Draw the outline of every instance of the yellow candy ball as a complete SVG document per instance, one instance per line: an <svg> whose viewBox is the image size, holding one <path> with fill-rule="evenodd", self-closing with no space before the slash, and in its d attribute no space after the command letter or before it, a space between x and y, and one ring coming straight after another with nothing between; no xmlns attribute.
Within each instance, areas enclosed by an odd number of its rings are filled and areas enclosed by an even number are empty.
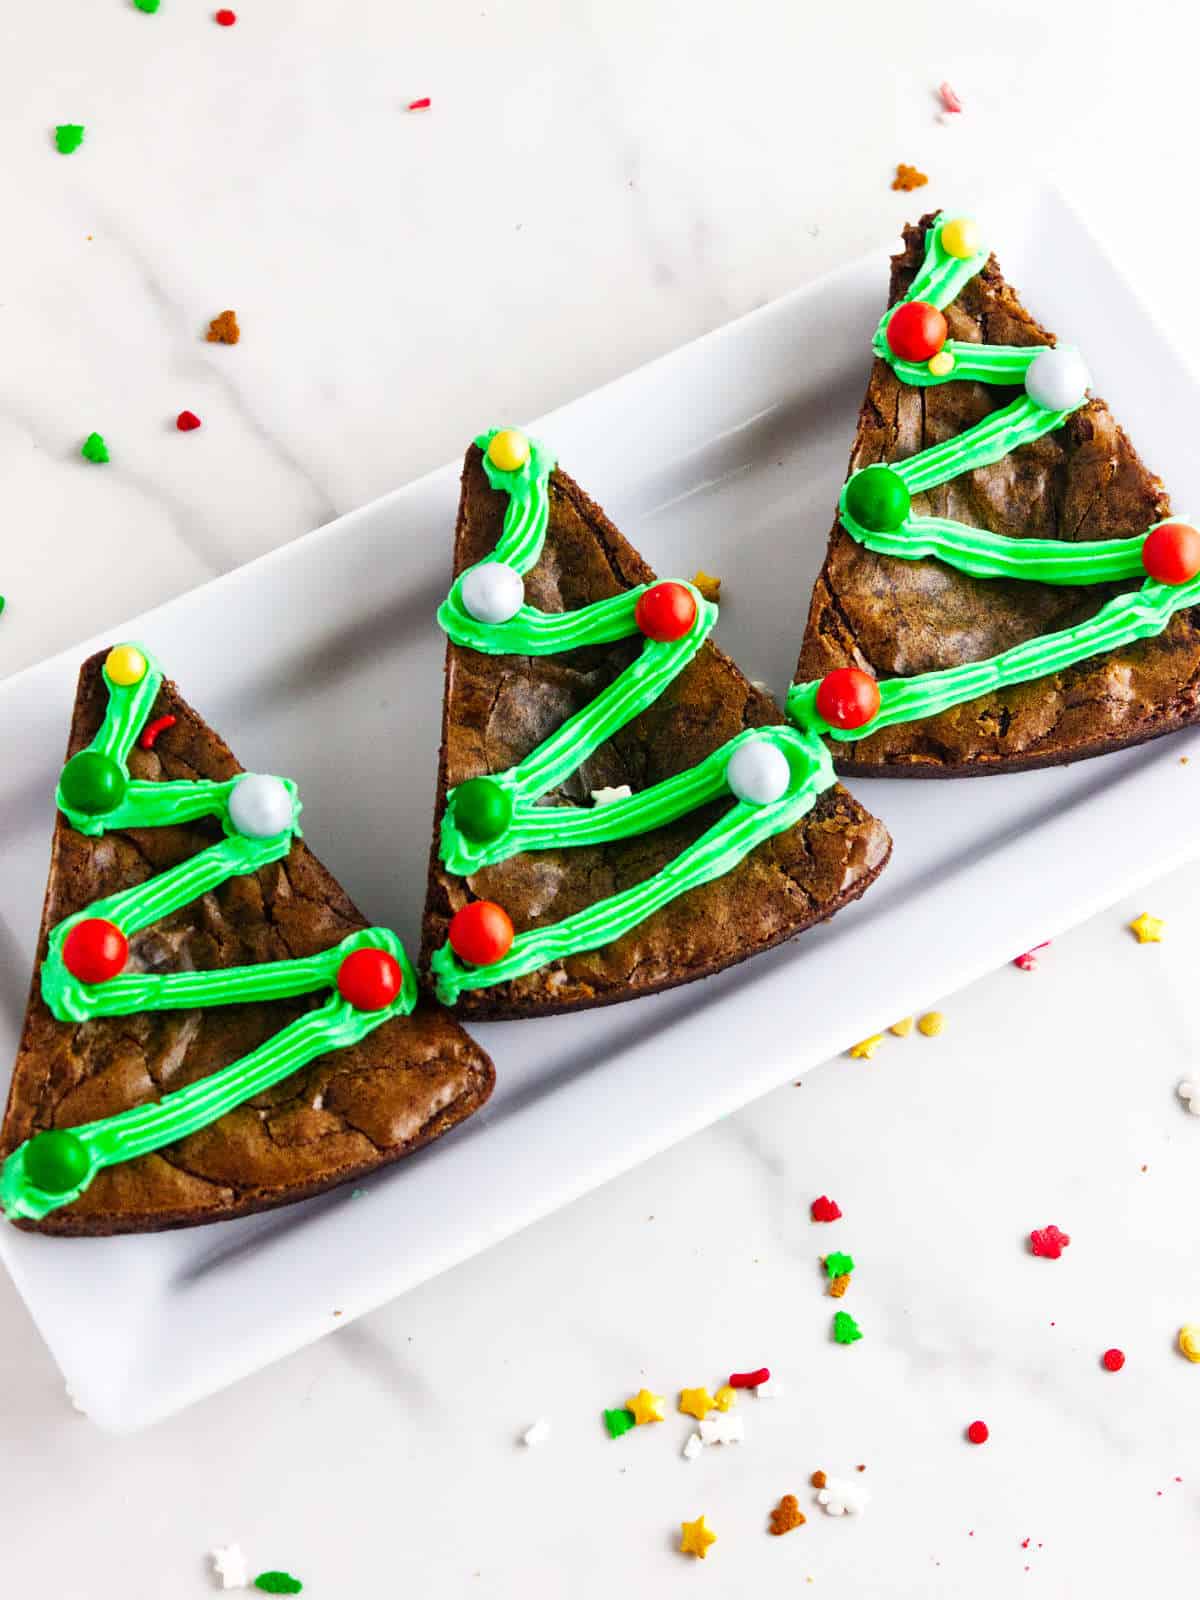
<svg viewBox="0 0 1200 1600"><path fill-rule="evenodd" d="M938 377L945 377L953 370L955 363L955 358L950 352L943 350L934 355L928 362L928 369L931 374Z"/></svg>
<svg viewBox="0 0 1200 1600"><path fill-rule="evenodd" d="M518 430L506 429L496 433L489 444L487 452L490 461L500 471L511 472L519 469L529 460L530 444L526 436Z"/></svg>
<svg viewBox="0 0 1200 1600"><path fill-rule="evenodd" d="M1181 1353L1190 1361L1194 1363L1200 1363L1200 1328L1195 1325L1185 1325L1179 1329L1178 1342Z"/></svg>
<svg viewBox="0 0 1200 1600"><path fill-rule="evenodd" d="M943 250L948 254L959 259L965 259L977 253L980 247L980 235L978 226L973 220L966 218L958 218L945 223L941 229L940 239Z"/></svg>
<svg viewBox="0 0 1200 1600"><path fill-rule="evenodd" d="M104 665L105 671L111 683L118 686L131 686L140 682L145 676L147 669L147 661L142 652L134 645L125 644L114 647L107 656Z"/></svg>

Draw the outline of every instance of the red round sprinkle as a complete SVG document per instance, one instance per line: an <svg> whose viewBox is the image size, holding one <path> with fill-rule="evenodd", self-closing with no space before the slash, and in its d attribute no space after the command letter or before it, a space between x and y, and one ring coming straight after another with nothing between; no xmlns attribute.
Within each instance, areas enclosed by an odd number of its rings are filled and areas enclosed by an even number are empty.
<svg viewBox="0 0 1200 1600"><path fill-rule="evenodd" d="M1124 1352L1114 1347L1105 1351L1102 1358L1102 1362L1105 1369L1110 1372L1118 1372L1123 1368L1126 1358Z"/></svg>
<svg viewBox="0 0 1200 1600"><path fill-rule="evenodd" d="M815 706L818 713L829 725L846 731L863 726L878 713L881 701L879 686L875 678L860 669L847 667L833 670L823 678L816 691Z"/></svg>
<svg viewBox="0 0 1200 1600"><path fill-rule="evenodd" d="M831 1222L840 1218L842 1213L838 1204L827 1196L820 1196L811 1203L811 1217L814 1222Z"/></svg>
<svg viewBox="0 0 1200 1600"><path fill-rule="evenodd" d="M766 1366L753 1371L741 1373L734 1373L729 1376L729 1386L736 1389L754 1388L769 1381L770 1373Z"/></svg>
<svg viewBox="0 0 1200 1600"><path fill-rule="evenodd" d="M677 582L662 582L652 586L640 596L635 609L635 619L640 630L649 638L657 642L674 642L685 636L694 624L697 612L696 601L690 589Z"/></svg>
<svg viewBox="0 0 1200 1600"><path fill-rule="evenodd" d="M189 410L184 410L179 413L176 424L178 431L191 431L201 427L201 420L196 414Z"/></svg>
<svg viewBox="0 0 1200 1600"><path fill-rule="evenodd" d="M102 983L114 977L124 969L128 954L128 944L123 932L112 923L102 918L88 918L78 923L69 931L63 944L62 957L67 970L80 981L88 983Z"/></svg>
<svg viewBox="0 0 1200 1600"><path fill-rule="evenodd" d="M220 25L224 27L232 26L236 21L236 13L230 9L222 8L215 13L215 21Z"/></svg>
<svg viewBox="0 0 1200 1600"><path fill-rule="evenodd" d="M409 103L407 109L410 111L415 111L427 109L431 107L431 101L430 97L424 97Z"/></svg>
<svg viewBox="0 0 1200 1600"><path fill-rule="evenodd" d="M1200 572L1200 531L1186 523L1165 523L1148 533L1142 545L1142 563L1148 575L1159 582L1174 586L1187 582Z"/></svg>
<svg viewBox="0 0 1200 1600"><path fill-rule="evenodd" d="M496 903L484 899L469 903L456 912L450 924L448 936L452 949L463 960L474 966L488 966L500 960L508 953L515 937L513 925L506 911Z"/></svg>
<svg viewBox="0 0 1200 1600"><path fill-rule="evenodd" d="M337 975L337 986L342 998L357 1010L374 1011L390 1005L400 993L402 985L402 974L399 964L391 954L376 947L366 947L351 952L340 964Z"/></svg>
<svg viewBox="0 0 1200 1600"><path fill-rule="evenodd" d="M946 341L948 330L946 319L940 310L930 304L920 301L910 301L898 306L889 319L886 330L887 343L894 355L901 359L916 362L925 362L940 351Z"/></svg>
<svg viewBox="0 0 1200 1600"><path fill-rule="evenodd" d="M976 1420L971 1423L967 1429L967 1438L972 1443L978 1445L987 1441L989 1437L989 1430L987 1424L981 1420Z"/></svg>
<svg viewBox="0 0 1200 1600"><path fill-rule="evenodd" d="M160 734L176 724L177 718L170 714L165 714L146 724L138 740L140 747L146 750L152 749Z"/></svg>

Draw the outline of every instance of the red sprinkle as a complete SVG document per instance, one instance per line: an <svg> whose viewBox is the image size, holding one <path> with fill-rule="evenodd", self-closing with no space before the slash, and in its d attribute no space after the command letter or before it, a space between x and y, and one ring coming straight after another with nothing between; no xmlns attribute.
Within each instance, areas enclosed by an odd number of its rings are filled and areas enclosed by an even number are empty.
<svg viewBox="0 0 1200 1600"><path fill-rule="evenodd" d="M987 1441L989 1437L989 1430L987 1424L979 1419L971 1423L967 1430L967 1437L971 1443L979 1445Z"/></svg>
<svg viewBox="0 0 1200 1600"><path fill-rule="evenodd" d="M215 13L215 20L220 26L227 27L231 26L237 21L236 14L232 9L222 8Z"/></svg>
<svg viewBox="0 0 1200 1600"><path fill-rule="evenodd" d="M814 1222L832 1222L842 1217L842 1213L838 1204L827 1196L821 1196L811 1203L811 1217Z"/></svg>
<svg viewBox="0 0 1200 1600"><path fill-rule="evenodd" d="M1022 971L1031 972L1038 968L1037 952L1048 947L1051 941L1044 941L1014 959L1012 964Z"/></svg>
<svg viewBox="0 0 1200 1600"><path fill-rule="evenodd" d="M185 410L178 414L176 425L179 431L191 431L201 427L201 419L194 413L189 410Z"/></svg>
<svg viewBox="0 0 1200 1600"><path fill-rule="evenodd" d="M177 718L169 713L155 719L146 725L141 734L138 741L141 748L147 750L151 750L160 734L176 724Z"/></svg>
<svg viewBox="0 0 1200 1600"><path fill-rule="evenodd" d="M964 110L961 101L954 90L947 81L942 81L938 91L944 110L949 113L960 113Z"/></svg>
<svg viewBox="0 0 1200 1600"><path fill-rule="evenodd" d="M409 103L407 109L410 111L416 111L428 109L432 106L430 97L424 97Z"/></svg>
<svg viewBox="0 0 1200 1600"><path fill-rule="evenodd" d="M753 1388L768 1381L770 1376L769 1368L765 1367L748 1372L731 1374L729 1378L729 1386L736 1389Z"/></svg>
<svg viewBox="0 0 1200 1600"><path fill-rule="evenodd" d="M1034 1255L1050 1259L1058 1259L1071 1241L1070 1236L1060 1230L1056 1225L1050 1224L1044 1229L1033 1229L1030 1235L1030 1247Z"/></svg>
<svg viewBox="0 0 1200 1600"><path fill-rule="evenodd" d="M1110 1372L1118 1372L1123 1368L1126 1358L1124 1352L1114 1347L1105 1351L1102 1358L1102 1362L1105 1369Z"/></svg>

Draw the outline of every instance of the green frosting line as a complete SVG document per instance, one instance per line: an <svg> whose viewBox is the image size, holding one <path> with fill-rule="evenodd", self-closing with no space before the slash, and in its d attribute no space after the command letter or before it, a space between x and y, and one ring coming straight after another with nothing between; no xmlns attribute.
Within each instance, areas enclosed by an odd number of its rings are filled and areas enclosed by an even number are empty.
<svg viewBox="0 0 1200 1600"><path fill-rule="evenodd" d="M965 432L902 461L885 463L891 471L901 477L912 495L937 486L972 469L997 462L1020 446L1033 441L1061 426L1071 411L1051 412L1024 394L1002 410L993 413Z"/></svg>
<svg viewBox="0 0 1200 1600"><path fill-rule="evenodd" d="M80 813L65 804L59 785L58 804L73 827L94 837L112 829L154 828L212 816L220 821L227 837L165 872L88 906L51 929L41 976L42 996L57 1019L80 1023L96 1017L297 997L331 987L335 992L327 1004L292 1023L241 1060L155 1102L67 1131L86 1148L89 1165L80 1183L70 1192L46 1194L26 1176L23 1144L9 1156L0 1173L0 1206L9 1217L39 1218L79 1197L100 1168L155 1150L201 1128L320 1055L357 1042L390 1017L411 1012L416 1000L416 978L398 938L386 929L362 930L314 957L205 971L121 974L102 983L86 983L68 972L62 946L74 925L92 917L111 921L128 937L227 881L285 857L299 832L300 803L294 782L281 780L293 803L290 826L270 839L239 835L229 817L229 798L242 773L227 781L129 781L119 806L98 817ZM109 757L128 778L127 759L155 701L164 675L151 653L141 647L148 669L137 685L116 685L104 674L108 697L104 720L87 750ZM336 993L337 971L346 955L361 947L382 948L395 957L402 971L401 992L390 1006L374 1011L358 1011Z"/></svg>
<svg viewBox="0 0 1200 1600"><path fill-rule="evenodd" d="M847 511L844 489L840 511L840 522L856 541L875 552L905 559L936 558L976 578L1011 578L1065 585L1090 585L1143 576L1142 549L1147 533L1126 538L1079 543L1039 538L1014 538L939 517L909 516L897 531L884 534L866 529Z"/></svg>
<svg viewBox="0 0 1200 1600"><path fill-rule="evenodd" d="M35 1186L25 1173L24 1157L28 1142L18 1147L7 1159L0 1175L0 1205L10 1218L38 1219L78 1198L102 1168L148 1154L205 1127L323 1054L354 1045L388 1019L410 1013L416 1003L416 976L398 938L387 929L374 928L356 932L322 956L333 973L344 956L364 946L386 949L398 962L404 975L401 990L393 1004L375 1011L358 1011L336 993L326 1004L291 1023L253 1051L228 1066L154 1102L68 1130L86 1149L89 1165L83 1180L69 1192L50 1195ZM302 993L331 981L327 977L276 993Z"/></svg>
<svg viewBox="0 0 1200 1600"><path fill-rule="evenodd" d="M1028 368L1045 346L1002 346L947 339L942 349L954 358L954 366L948 374L934 374L926 363L914 362L897 357L888 347L886 353L877 349L877 353L884 356L903 383L918 387L930 387L953 381L973 380L1000 385L1022 385Z"/></svg>
<svg viewBox="0 0 1200 1600"><path fill-rule="evenodd" d="M884 680L879 684L881 703L879 714L864 726L849 731L830 727L815 709L817 681L792 685L786 709L799 726L844 742L856 741L893 724L931 717L950 707L1007 686L1046 676L1084 659L1160 633L1175 612L1200 603L1200 575L1184 584L1172 587L1148 579L1141 589L1112 598L1091 619L1064 630L1036 637L987 660L906 678Z"/></svg>
<svg viewBox="0 0 1200 1600"><path fill-rule="evenodd" d="M489 966L476 968L464 963L446 942L430 960L439 1000L452 1005L464 989L494 986L569 956L602 948L636 927L650 915L683 894L731 871L756 845L794 825L835 780L828 752L801 732L781 725L756 730L757 737L769 740L786 754L793 773L788 791L777 801L762 806L736 801L728 813L661 870L634 887L602 900L554 924L526 931L515 938L507 955Z"/></svg>

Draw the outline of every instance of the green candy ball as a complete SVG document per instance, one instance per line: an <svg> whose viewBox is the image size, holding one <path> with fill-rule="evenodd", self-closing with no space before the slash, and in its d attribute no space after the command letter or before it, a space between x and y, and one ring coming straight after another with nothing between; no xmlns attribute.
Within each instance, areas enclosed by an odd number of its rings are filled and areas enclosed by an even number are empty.
<svg viewBox="0 0 1200 1600"><path fill-rule="evenodd" d="M474 843L489 843L506 833L512 819L513 801L510 792L489 778L474 778L457 787L454 798L454 817L459 830Z"/></svg>
<svg viewBox="0 0 1200 1600"><path fill-rule="evenodd" d="M115 809L121 802L126 792L127 780L123 771L112 759L94 751L82 751L68 761L61 774L60 787L63 799L69 807L90 816L103 815Z"/></svg>
<svg viewBox="0 0 1200 1600"><path fill-rule="evenodd" d="M848 481L845 502L847 512L859 525L870 532L889 533L899 529L908 515L911 507L910 493L902 478L887 466L877 465L865 468Z"/></svg>
<svg viewBox="0 0 1200 1600"><path fill-rule="evenodd" d="M65 1194L77 1188L88 1176L91 1166L88 1150L82 1141L71 1132L53 1130L35 1135L24 1148L24 1171L27 1179L34 1187L49 1195Z"/></svg>

